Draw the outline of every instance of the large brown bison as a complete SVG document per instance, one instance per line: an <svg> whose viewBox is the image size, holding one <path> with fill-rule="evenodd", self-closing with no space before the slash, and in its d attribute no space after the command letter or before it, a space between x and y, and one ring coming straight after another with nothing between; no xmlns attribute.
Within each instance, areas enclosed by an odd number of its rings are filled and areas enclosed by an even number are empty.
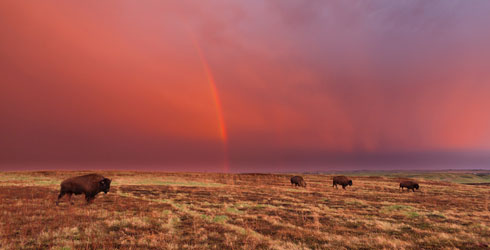
<svg viewBox="0 0 490 250"><path fill-rule="evenodd" d="M338 188L337 185L341 185L344 190L346 186L352 186L352 180L349 179L345 176L336 176L334 177L333 178L333 186L331 187L335 187Z"/></svg>
<svg viewBox="0 0 490 250"><path fill-rule="evenodd" d="M72 205L74 203L71 200L71 194L79 195L83 193L87 202L90 203L100 191L105 193L109 192L111 180L102 176L98 174L89 174L87 175L79 176L70 178L63 181L60 186L61 186L60 193L57 200L56 205L58 205L60 199L66 194L68 195L68 199Z"/></svg>
<svg viewBox="0 0 490 250"><path fill-rule="evenodd" d="M413 181L407 181L409 180L400 182L400 187L403 192L404 187L405 189L406 187L408 192L411 189L414 193L415 191L415 189L419 190L419 184Z"/></svg>
<svg viewBox="0 0 490 250"><path fill-rule="evenodd" d="M302 177L300 176L295 176L291 178L291 184L297 186L306 187L306 183Z"/></svg>

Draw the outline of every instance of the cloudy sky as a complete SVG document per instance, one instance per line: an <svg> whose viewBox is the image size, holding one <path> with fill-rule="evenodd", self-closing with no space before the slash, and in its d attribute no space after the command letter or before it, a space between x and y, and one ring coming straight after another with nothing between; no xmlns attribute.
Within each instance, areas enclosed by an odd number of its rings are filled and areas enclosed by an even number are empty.
<svg viewBox="0 0 490 250"><path fill-rule="evenodd" d="M336 168L490 168L490 31L490 0L397 1L297 1L293 0L193 1L24 1L6 0L0 2L0 169L57 168L120 168L199 171L276 171L321 170Z"/></svg>

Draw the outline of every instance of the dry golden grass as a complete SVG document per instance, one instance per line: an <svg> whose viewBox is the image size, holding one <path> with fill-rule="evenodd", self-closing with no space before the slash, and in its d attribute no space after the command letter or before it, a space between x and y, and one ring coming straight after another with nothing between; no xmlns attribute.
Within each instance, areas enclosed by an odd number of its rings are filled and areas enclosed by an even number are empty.
<svg viewBox="0 0 490 250"><path fill-rule="evenodd" d="M398 188L398 178L359 176L353 177L354 185L346 190L331 188L331 175L303 175L308 185L307 189L292 187L289 182L290 175L280 174L236 174L100 172L104 176L114 179L109 194L99 194L91 205L86 205L83 196L74 196L75 206L63 201L59 206L55 205L61 179L85 173L83 172L2 172L0 178L0 249L38 249L42 248L63 249L309 249L341 249L345 248L392 249L482 249L490 244L490 214L488 204L490 193L488 186L474 186L418 179L422 188L416 192L400 192Z"/></svg>

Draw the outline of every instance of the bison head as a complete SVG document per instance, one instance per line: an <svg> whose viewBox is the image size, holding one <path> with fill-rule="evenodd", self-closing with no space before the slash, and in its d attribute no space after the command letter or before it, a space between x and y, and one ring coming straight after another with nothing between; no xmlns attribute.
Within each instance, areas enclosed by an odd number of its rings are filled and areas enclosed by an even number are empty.
<svg viewBox="0 0 490 250"><path fill-rule="evenodd" d="M419 184L415 184L414 186L418 191L419 187Z"/></svg>
<svg viewBox="0 0 490 250"><path fill-rule="evenodd" d="M352 186L353 183L352 180L349 180L348 183L349 186Z"/></svg>
<svg viewBox="0 0 490 250"><path fill-rule="evenodd" d="M306 187L306 183L303 179L302 181L301 179L300 184L302 187Z"/></svg>
<svg viewBox="0 0 490 250"><path fill-rule="evenodd" d="M99 182L99 186L100 190L104 192L105 193L107 193L109 191L110 187L111 179L105 178Z"/></svg>

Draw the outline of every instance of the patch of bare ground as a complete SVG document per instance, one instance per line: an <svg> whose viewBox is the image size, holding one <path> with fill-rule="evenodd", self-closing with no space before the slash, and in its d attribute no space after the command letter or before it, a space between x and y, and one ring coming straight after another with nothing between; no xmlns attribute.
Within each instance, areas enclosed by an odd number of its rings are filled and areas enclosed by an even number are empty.
<svg viewBox="0 0 490 250"><path fill-rule="evenodd" d="M35 172L0 173L0 249L141 249L330 249L334 248L395 249L438 249L442 248L481 249L490 244L490 214L488 203L490 192L487 186L467 185L433 181L419 180L421 188L415 192L400 191L398 187L400 178L377 177L352 177L354 185L345 190L332 188L332 175L303 175L308 184L307 188L292 187L288 179L293 175L255 174L154 173L136 172L101 172L114 180L109 194L99 194L92 204L87 205L81 196L74 196L74 206L63 200L59 206L55 205L59 184L65 178L87 172L58 172L44 171Z"/></svg>

